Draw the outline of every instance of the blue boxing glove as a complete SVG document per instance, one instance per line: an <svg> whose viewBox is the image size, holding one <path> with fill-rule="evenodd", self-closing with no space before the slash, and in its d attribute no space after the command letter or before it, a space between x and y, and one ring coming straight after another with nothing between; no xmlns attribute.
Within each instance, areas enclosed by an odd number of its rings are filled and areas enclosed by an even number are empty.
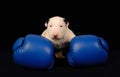
<svg viewBox="0 0 120 77"><path fill-rule="evenodd" d="M102 38L100 37L98 37L94 35L80 35L75 37L71 40L70 45L70 50L67 54L67 58L68 62L71 66L84 66L95 65L102 64L106 63L106 62L108 59L108 52L109 50L107 42Z"/></svg>
<svg viewBox="0 0 120 77"><path fill-rule="evenodd" d="M17 38L17 42L16 40L13 46L13 51L14 51L13 55L13 59L15 63L25 67L39 69L52 69L54 65L54 49L52 43L47 39L39 35L30 34L28 35L24 36L26 37L22 37L18 39Z"/></svg>

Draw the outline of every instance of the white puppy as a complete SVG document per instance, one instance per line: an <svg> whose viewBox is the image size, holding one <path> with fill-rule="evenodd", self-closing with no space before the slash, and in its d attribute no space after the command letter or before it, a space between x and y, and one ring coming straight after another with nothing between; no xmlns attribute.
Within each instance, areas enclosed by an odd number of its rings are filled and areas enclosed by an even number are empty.
<svg viewBox="0 0 120 77"><path fill-rule="evenodd" d="M45 23L45 26L48 28L40 35L44 37L45 37L51 41L56 49L61 50L58 52L59 51L55 51L55 54L56 58L65 58L62 54L62 49L64 49L69 42L70 42L73 37L75 37L75 34L68 28L69 22L65 20L65 18L59 16L55 16L51 18L48 20L49 21Z"/></svg>

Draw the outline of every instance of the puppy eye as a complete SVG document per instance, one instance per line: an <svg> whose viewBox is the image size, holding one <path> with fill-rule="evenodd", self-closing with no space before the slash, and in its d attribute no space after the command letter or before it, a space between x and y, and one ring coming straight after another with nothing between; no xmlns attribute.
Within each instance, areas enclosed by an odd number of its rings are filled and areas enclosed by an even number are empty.
<svg viewBox="0 0 120 77"><path fill-rule="evenodd" d="M52 25L49 26L52 27Z"/></svg>
<svg viewBox="0 0 120 77"><path fill-rule="evenodd" d="M63 27L61 24L60 27Z"/></svg>

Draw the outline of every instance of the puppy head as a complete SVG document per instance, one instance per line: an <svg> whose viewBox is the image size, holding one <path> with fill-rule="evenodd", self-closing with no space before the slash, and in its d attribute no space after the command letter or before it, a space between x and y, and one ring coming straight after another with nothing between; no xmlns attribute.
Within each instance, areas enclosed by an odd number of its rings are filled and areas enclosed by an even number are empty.
<svg viewBox="0 0 120 77"><path fill-rule="evenodd" d="M65 18L57 16L55 16L51 18L45 23L45 25L47 28L48 33L49 35L48 36L52 39L62 39L66 33L66 31L68 27L69 23L65 20Z"/></svg>

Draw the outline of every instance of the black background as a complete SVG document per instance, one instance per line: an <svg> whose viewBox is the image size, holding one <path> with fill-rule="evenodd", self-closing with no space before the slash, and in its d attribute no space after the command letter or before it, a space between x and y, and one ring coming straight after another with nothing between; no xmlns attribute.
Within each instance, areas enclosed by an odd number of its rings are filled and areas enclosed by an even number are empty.
<svg viewBox="0 0 120 77"><path fill-rule="evenodd" d="M13 5L5 7L1 12L2 12L1 17L2 20L0 28L0 32L1 38L0 42L1 48L12 47L13 43L15 42L17 38L24 36L31 33L37 34L41 34L44 29L45 29L44 24L47 19L53 16L57 16L55 15L61 16L66 18L70 23L69 27L71 28L76 35L87 34L93 34L102 37L108 42L111 51L112 50L118 50L119 48L119 38L120 40L119 34L120 30L119 32L118 13L117 5L109 5L105 4L87 5L87 4L83 6L74 6L68 7L71 5L64 7L47 7L42 8L42 6L35 6L37 7L26 5L19 5L15 4L17 5Z"/></svg>
<svg viewBox="0 0 120 77"><path fill-rule="evenodd" d="M120 59L119 55L120 50L119 46L120 40L119 17L119 11L118 2L91 2L85 2L84 4L80 2L72 2L72 4L69 3L71 2L61 2L52 3L52 4L48 2L35 4L27 2L26 3L22 2L6 2L2 5L1 10L1 15L0 13L1 18L0 33L0 60L1 61L0 66L0 74L6 75L10 76L11 74L17 76L49 76L73 76L71 77L80 76L84 76L88 77L93 76L108 77L112 76L113 77L119 75L120 63L119 59ZM43 31L45 29L44 24L47 19L51 17L56 15L64 17L68 20L70 24L69 27L76 35L91 34L96 35L105 39L109 46L110 52L110 60L107 65L99 67L88 67L77 69L72 68L68 66L64 66L64 62L57 63L59 64L59 66L55 66L55 69L51 71L43 71L37 70L25 69L16 65L13 61L12 57L13 51L11 50L14 43L19 37L23 37L27 35L28 34L36 34L40 35Z"/></svg>

